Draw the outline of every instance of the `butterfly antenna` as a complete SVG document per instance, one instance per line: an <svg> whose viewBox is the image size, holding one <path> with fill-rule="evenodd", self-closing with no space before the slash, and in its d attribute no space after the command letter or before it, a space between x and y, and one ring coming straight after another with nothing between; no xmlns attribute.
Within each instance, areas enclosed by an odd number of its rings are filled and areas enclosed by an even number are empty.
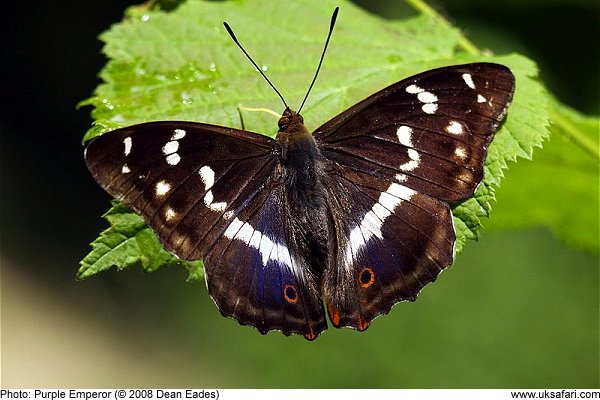
<svg viewBox="0 0 600 400"><path fill-rule="evenodd" d="M305 103L315 83L323 61L332 33L334 28L338 13L340 7L336 7L333 13L331 20L329 31L318 66L312 81L306 94L297 112L299 114Z"/></svg>
<svg viewBox="0 0 600 400"><path fill-rule="evenodd" d="M224 26L232 39L236 44L242 51L263 77L278 95L282 101L286 108L289 108L282 95L281 94L268 78L262 70L254 61L248 53L242 46L236 37L232 29L227 22L223 22Z"/></svg>

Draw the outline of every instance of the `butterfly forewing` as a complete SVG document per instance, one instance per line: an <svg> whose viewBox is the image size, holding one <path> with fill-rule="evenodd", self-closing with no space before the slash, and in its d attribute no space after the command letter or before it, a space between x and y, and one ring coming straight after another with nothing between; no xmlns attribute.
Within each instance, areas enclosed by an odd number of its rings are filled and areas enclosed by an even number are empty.
<svg viewBox="0 0 600 400"><path fill-rule="evenodd" d="M202 258L230 223L271 174L276 160L272 154L273 140L261 135L212 125L178 122L157 122L137 125L111 132L92 141L86 148L86 162L95 179L112 195L138 211L157 235L166 248L182 259L197 259Z"/></svg>
<svg viewBox="0 0 600 400"><path fill-rule="evenodd" d="M435 69L403 80L369 97L320 127L314 134L320 145L324 156L350 168L394 180L398 174L406 177L405 184L413 189L445 201L456 202L472 196L483 176L483 166L488 146L511 101L514 88L514 77L506 67L496 64L478 63Z"/></svg>

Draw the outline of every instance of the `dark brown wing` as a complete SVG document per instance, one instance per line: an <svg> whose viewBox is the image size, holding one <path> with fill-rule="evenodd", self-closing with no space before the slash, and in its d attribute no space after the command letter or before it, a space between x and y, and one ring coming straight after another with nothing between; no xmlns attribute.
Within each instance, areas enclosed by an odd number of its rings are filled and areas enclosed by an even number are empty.
<svg viewBox="0 0 600 400"><path fill-rule="evenodd" d="M204 257L205 273L209 292L222 314L234 318L242 324L255 326L262 334L275 329L285 334L298 333L312 340L327 327L316 283L304 261L286 240L285 211L283 186L273 186L273 182L279 179L273 140L263 135L205 124L169 121L140 124L104 134L87 145L85 160L94 177L106 191L139 212L167 249L182 259L193 260Z"/></svg>
<svg viewBox="0 0 600 400"><path fill-rule="evenodd" d="M327 197L334 223L332 230L335 251L330 254L329 264L324 274L322 288L330 319L335 327L347 326L360 330L366 329L374 318L389 311L396 302L407 300L415 300L417 295L426 284L434 280L445 267L451 264L455 236L451 213L448 205L442 201L420 193L400 183L354 171L330 164L328 171L331 177L327 181Z"/></svg>
<svg viewBox="0 0 600 400"><path fill-rule="evenodd" d="M317 129L314 134L325 157L349 168L394 180L398 174L406 177L405 184L415 190L445 201L456 202L472 196L483 176L483 166L488 146L511 101L514 89L514 78L509 69L501 65L486 63L477 63L435 69L403 80L367 98Z"/></svg>
<svg viewBox="0 0 600 400"><path fill-rule="evenodd" d="M323 277L323 293L333 325L365 330L375 316L388 312L397 301L413 300L425 284L434 281L441 271L452 263L455 234L448 202L457 202L472 196L482 179L487 148L511 101L514 88L514 77L508 68L497 64L477 63L436 69L408 78L385 89L364 100L317 129L314 134L327 168L328 203L334 220L332 231L334 251L331 255Z"/></svg>
<svg viewBox="0 0 600 400"><path fill-rule="evenodd" d="M200 259L206 254L229 224L232 215L236 215L244 208L247 197L258 190L273 172L275 161L272 152L274 140L258 134L205 124L169 121L140 124L106 133L87 144L85 156L86 163L93 176L106 191L141 214L148 225L157 235L166 249L183 259L190 260Z"/></svg>
<svg viewBox="0 0 600 400"><path fill-rule="evenodd" d="M248 205L232 222L205 259L205 269L209 291L223 315L234 318L242 324L255 326L263 335L271 330L279 330L287 335L294 333L303 335L312 341L327 327L317 284L318 278L312 273L289 231L298 228L290 222L290 216L296 211L290 209L280 175L276 174L256 196L248 199Z"/></svg>

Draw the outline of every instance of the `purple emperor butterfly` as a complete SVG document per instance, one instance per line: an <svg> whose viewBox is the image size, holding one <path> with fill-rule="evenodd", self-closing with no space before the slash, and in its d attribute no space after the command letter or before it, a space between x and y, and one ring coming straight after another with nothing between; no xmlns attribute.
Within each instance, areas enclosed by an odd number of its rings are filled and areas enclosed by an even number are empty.
<svg viewBox="0 0 600 400"><path fill-rule="evenodd" d="M310 133L304 125L302 115L289 108L277 90L285 106L276 139L248 131L202 123L169 121L144 123L106 133L87 144L85 161L94 178L106 191L138 212L168 250L184 261L203 258L208 291L222 314L244 325L253 325L263 334L278 329L286 335L301 334L311 341L327 328L325 309L334 327L350 327L363 332L375 317L386 313L399 301L414 300L422 288L452 263L455 233L449 204L471 198L482 179L487 148L512 99L516 81L507 67L486 62L437 68L400 81L366 98ZM337 14L335 10L317 73L321 65ZM236 43L241 47L228 25L224 24Z"/></svg>

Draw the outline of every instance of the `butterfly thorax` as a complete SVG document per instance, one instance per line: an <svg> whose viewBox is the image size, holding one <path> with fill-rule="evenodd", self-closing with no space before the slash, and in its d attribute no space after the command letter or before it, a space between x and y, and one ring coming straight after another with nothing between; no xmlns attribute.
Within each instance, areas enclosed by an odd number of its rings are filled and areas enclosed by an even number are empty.
<svg viewBox="0 0 600 400"><path fill-rule="evenodd" d="M278 146L279 158L284 169L285 181L291 195L291 199L295 206L303 208L319 208L321 197L318 172L319 166L319 152L312 134L304 126L302 116L287 107L279 121L279 131L276 138Z"/></svg>
<svg viewBox="0 0 600 400"><path fill-rule="evenodd" d="M320 152L312 135L304 125L302 116L287 108L279 121L280 129L276 137L279 157L283 172L283 178L286 189L288 205L290 209L290 219L289 223L295 225L294 231L301 236L299 242L303 242L300 247L302 252L308 256L313 272L323 269L327 243L327 226L328 216L321 177L323 176L322 159Z"/></svg>

